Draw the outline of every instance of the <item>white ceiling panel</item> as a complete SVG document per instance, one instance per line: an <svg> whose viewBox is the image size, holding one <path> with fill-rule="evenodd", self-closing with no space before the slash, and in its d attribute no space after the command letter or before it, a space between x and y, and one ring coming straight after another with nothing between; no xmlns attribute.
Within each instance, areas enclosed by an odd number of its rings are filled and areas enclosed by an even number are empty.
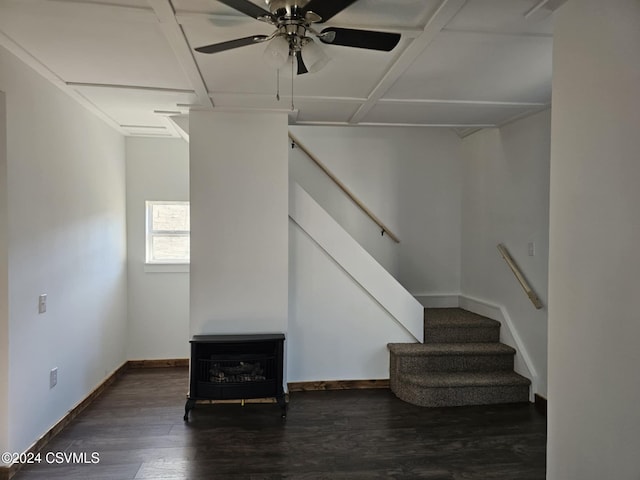
<svg viewBox="0 0 640 480"><path fill-rule="evenodd" d="M550 101L552 66L551 38L494 34L464 33L447 31L440 33L432 43L386 94L385 98L412 99L429 99L446 100L450 99L513 102L546 102Z"/></svg>
<svg viewBox="0 0 640 480"><path fill-rule="evenodd" d="M453 125L459 133L476 131L471 125L495 125L543 108L551 101L551 17L546 7L524 17L540 0L454 0L438 11L443 0L358 0L331 19L325 25L403 31L403 38L392 53L320 44L331 60L320 72L293 77L294 109L291 113L291 75L280 75L280 101L276 101L277 75L263 60L264 43L210 55L196 53L192 48L254 35L270 35L274 27L246 16L216 0L0 0L0 43L60 88L69 89L75 99L121 126L120 130L133 135L166 136L179 134L165 115L188 109L176 104L207 106L208 94L218 110L260 110L288 112L291 122L322 123L345 123L352 119L364 123ZM251 0L266 9L264 0ZM547 6L556 4L562 0L550 0Z"/></svg>
<svg viewBox="0 0 640 480"><path fill-rule="evenodd" d="M206 13L214 15L246 17L245 15L232 8L227 6L216 0L172 0L172 3L177 14L188 13ZM255 4L267 10L268 10L265 2L254 1ZM255 19L253 21L258 22Z"/></svg>
<svg viewBox="0 0 640 480"><path fill-rule="evenodd" d="M466 4L451 22L447 25L447 29L497 32L519 34L543 34L552 35L552 24L550 12L543 10L538 14L526 18L525 14L541 1L539 0L468 0Z"/></svg>
<svg viewBox="0 0 640 480"><path fill-rule="evenodd" d="M39 17L13 9L0 14L0 29L45 66L66 82L73 82L188 89L192 87L183 72L158 23L140 22L118 22L102 21L97 8L95 19L85 18L81 21L68 17Z"/></svg>
<svg viewBox="0 0 640 480"><path fill-rule="evenodd" d="M386 123L409 124L458 125L499 125L517 116L523 115L534 110L532 107L516 106L476 105L454 104L421 104L409 103L405 104L389 103L379 103L367 114L362 123Z"/></svg>
<svg viewBox="0 0 640 480"><path fill-rule="evenodd" d="M75 23L98 22L109 24L130 23L157 23L157 19L147 1L137 1L129 4L73 0L0 0L0 19L4 25L15 20L20 17L24 17L30 20L40 19L44 21L46 32L52 37L57 34L57 30L45 26L52 20L57 20ZM55 22L51 22L52 28L59 25Z"/></svg>
<svg viewBox="0 0 640 480"><path fill-rule="evenodd" d="M328 23L337 26L359 25L364 26L391 26L415 28L422 25L437 8L442 0L359 0L332 18Z"/></svg>
<svg viewBox="0 0 640 480"><path fill-rule="evenodd" d="M233 9L223 4L216 0L172 0L173 6L177 14L188 13L206 13L215 15L242 16L244 15ZM255 2L260 6L266 9L266 4Z"/></svg>
<svg viewBox="0 0 640 480"><path fill-rule="evenodd" d="M121 6L137 8L149 8L148 0L48 0L54 2L81 3L105 4L108 5Z"/></svg>
<svg viewBox="0 0 640 480"><path fill-rule="evenodd" d="M153 111L177 112L186 110L176 105L181 104L190 104L195 102L196 98L193 93L144 90L123 89L76 86L73 88L120 125L159 126L165 125L162 116Z"/></svg>
<svg viewBox="0 0 640 480"><path fill-rule="evenodd" d="M290 108L290 96L282 93L279 101L277 100L275 92L267 95L257 94L217 94L215 97L215 107L238 109L259 109L278 110Z"/></svg>

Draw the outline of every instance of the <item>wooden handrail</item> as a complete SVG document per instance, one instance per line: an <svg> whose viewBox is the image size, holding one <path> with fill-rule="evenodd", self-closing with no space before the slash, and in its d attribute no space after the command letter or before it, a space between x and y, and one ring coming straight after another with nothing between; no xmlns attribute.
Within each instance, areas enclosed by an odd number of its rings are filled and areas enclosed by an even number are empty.
<svg viewBox="0 0 640 480"><path fill-rule="evenodd" d="M533 304L536 309L541 309L543 305L536 293L531 287L518 266L515 262L506 248L503 244L499 244L497 247L502 256L516 277L518 281Z"/></svg>
<svg viewBox="0 0 640 480"><path fill-rule="evenodd" d="M371 211L350 191L346 185L342 182L310 151L289 131L288 135L291 141L315 163L340 189L376 224L381 228L383 236L386 233L395 243L400 243L399 238Z"/></svg>

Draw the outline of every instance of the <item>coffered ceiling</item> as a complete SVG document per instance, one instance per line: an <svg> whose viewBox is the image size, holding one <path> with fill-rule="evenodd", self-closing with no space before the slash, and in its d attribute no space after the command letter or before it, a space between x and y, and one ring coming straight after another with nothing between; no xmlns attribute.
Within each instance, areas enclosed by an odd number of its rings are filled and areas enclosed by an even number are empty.
<svg viewBox="0 0 640 480"><path fill-rule="evenodd" d="M320 44L331 60L322 71L299 76L280 75L280 101L276 97L278 85L276 72L263 59L265 44L258 44L209 55L193 51L195 47L253 35L269 35L274 27L241 14L216 0L0 0L0 41L2 45L125 135L180 136L181 130L171 118L193 109L213 108L226 111L286 111L292 124L436 126L453 128L462 136L484 127L497 126L549 107L551 95L551 10L561 1L550 0L359 0L322 25L399 32L402 36L396 49L386 52ZM261 0L251 0L266 9Z"/></svg>

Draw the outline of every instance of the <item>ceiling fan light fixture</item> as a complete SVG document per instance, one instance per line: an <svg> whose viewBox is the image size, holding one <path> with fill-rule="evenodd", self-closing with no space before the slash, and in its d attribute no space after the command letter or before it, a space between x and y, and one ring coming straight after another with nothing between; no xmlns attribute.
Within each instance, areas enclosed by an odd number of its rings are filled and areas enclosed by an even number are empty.
<svg viewBox="0 0 640 480"><path fill-rule="evenodd" d="M285 65L289 58L289 49L290 51L289 43L285 37L281 35L279 35L270 40L264 52L263 57L266 63L275 69L279 69Z"/></svg>
<svg viewBox="0 0 640 480"><path fill-rule="evenodd" d="M320 70L329 62L330 58L319 45L309 38L309 40L302 49L305 64L309 72L314 73Z"/></svg>

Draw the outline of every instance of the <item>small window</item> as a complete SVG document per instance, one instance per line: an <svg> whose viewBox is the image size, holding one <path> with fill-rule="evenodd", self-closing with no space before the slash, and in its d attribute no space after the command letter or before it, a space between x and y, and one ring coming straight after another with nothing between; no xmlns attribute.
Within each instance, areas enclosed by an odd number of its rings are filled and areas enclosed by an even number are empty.
<svg viewBox="0 0 640 480"><path fill-rule="evenodd" d="M146 262L154 264L188 264L190 260L190 207L189 202L169 201L146 201Z"/></svg>

